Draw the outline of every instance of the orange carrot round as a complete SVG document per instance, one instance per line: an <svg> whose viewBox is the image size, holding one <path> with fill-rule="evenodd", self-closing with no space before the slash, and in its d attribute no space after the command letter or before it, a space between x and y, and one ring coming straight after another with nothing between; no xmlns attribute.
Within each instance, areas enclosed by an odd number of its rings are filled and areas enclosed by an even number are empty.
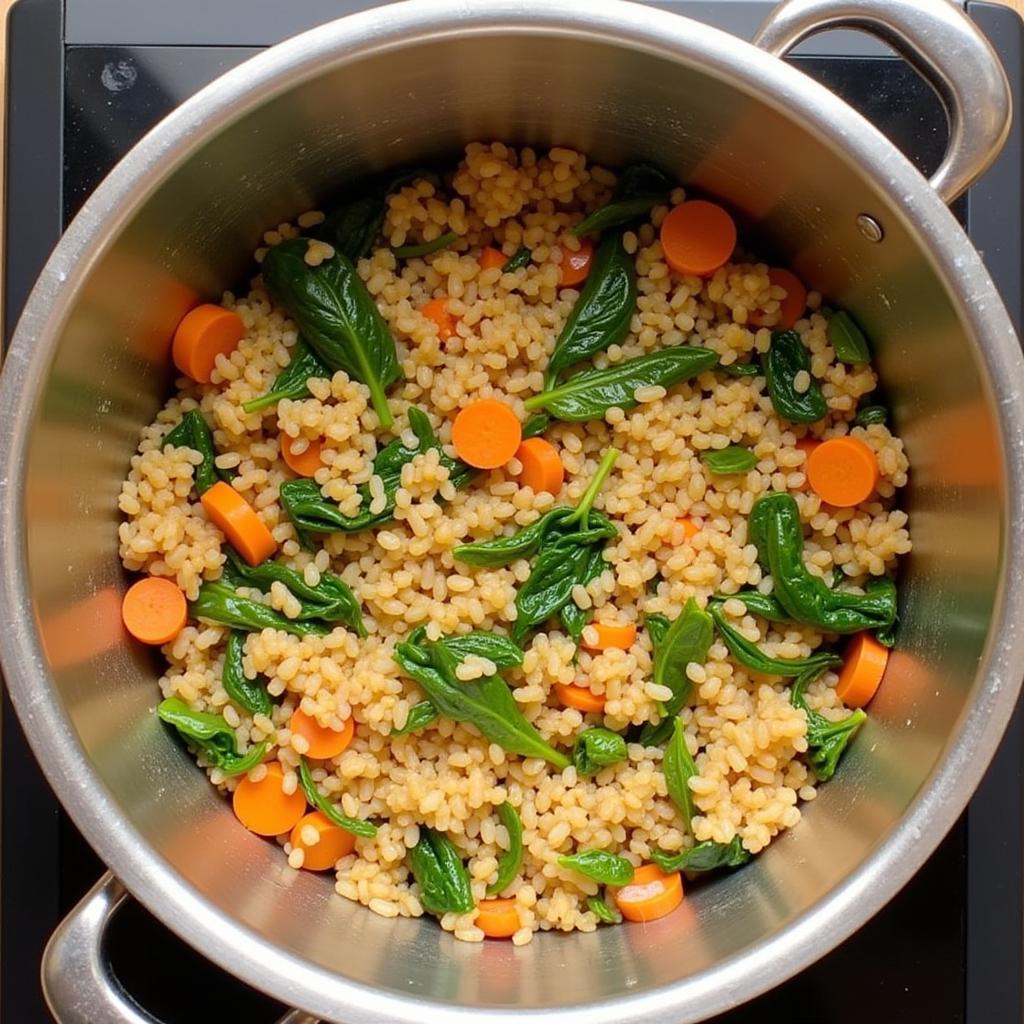
<svg viewBox="0 0 1024 1024"><path fill-rule="evenodd" d="M510 938L519 928L519 920L515 907L517 902L512 898L493 898L480 901L478 905L478 914L475 923L484 933L488 938Z"/></svg>
<svg viewBox="0 0 1024 1024"><path fill-rule="evenodd" d="M236 349L244 334L244 325L238 314L213 304L203 304L192 309L181 321L175 331L172 343L172 358L179 371L199 383L209 383L214 368L217 354L228 355Z"/></svg>
<svg viewBox="0 0 1024 1024"><path fill-rule="evenodd" d="M780 300L779 318L773 328L779 330L786 330L792 328L805 312L807 301L807 289L797 276L785 268L771 268L768 273L769 282L773 286L781 287L786 293L784 298ZM765 318L763 311L756 309L750 313L750 322L756 326L763 326Z"/></svg>
<svg viewBox="0 0 1024 1024"><path fill-rule="evenodd" d="M660 230L660 241L666 262L677 273L708 277L728 261L735 249L737 238L736 225L729 213L720 205L704 200L691 200L674 207L663 220Z"/></svg>
<svg viewBox="0 0 1024 1024"><path fill-rule="evenodd" d="M594 693L590 689L572 684L566 684L556 683L553 688L556 695L562 704L586 713L590 712L595 713L603 710L606 700L605 696Z"/></svg>
<svg viewBox="0 0 1024 1024"><path fill-rule="evenodd" d="M887 665L889 650L867 631L855 634L845 653L845 658L836 687L836 694L847 707L860 708L868 704L874 696L882 680Z"/></svg>
<svg viewBox="0 0 1024 1024"><path fill-rule="evenodd" d="M322 726L312 717L297 709L290 718L289 727L291 732L300 735L307 740L309 746L306 756L316 759L325 759L332 758L342 753L350 744L354 735L354 722L351 717L345 720L341 730L336 730L330 727Z"/></svg>
<svg viewBox="0 0 1024 1024"><path fill-rule="evenodd" d="M493 247L488 246L482 250L479 262L481 269L484 270L503 267L508 258L499 250Z"/></svg>
<svg viewBox="0 0 1024 1024"><path fill-rule="evenodd" d="M286 434L281 435L280 449L283 460L297 475L305 477L313 477L318 469L324 467L320 455L324 442L320 439L308 439L308 446L300 453L295 453L292 448L297 440Z"/></svg>
<svg viewBox="0 0 1024 1024"><path fill-rule="evenodd" d="M270 531L245 499L226 483L220 480L202 494L200 500L208 517L225 535L229 542L251 566L256 566L269 558L277 549L277 544Z"/></svg>
<svg viewBox="0 0 1024 1024"><path fill-rule="evenodd" d="M551 443L540 437L531 437L522 442L515 454L523 467L520 481L524 486L529 487L536 493L543 491L556 495L564 483L564 466L557 450Z"/></svg>
<svg viewBox="0 0 1024 1024"><path fill-rule="evenodd" d="M875 453L867 444L853 437L843 436L824 441L813 450L806 461L807 476L811 487L823 501L836 507L852 507L866 500L876 489L880 475Z"/></svg>
<svg viewBox="0 0 1024 1024"><path fill-rule="evenodd" d="M682 525L682 539L679 543L684 543L694 538L700 532L700 528L691 517L686 516L677 518L677 522Z"/></svg>
<svg viewBox="0 0 1024 1024"><path fill-rule="evenodd" d="M603 623L595 622L584 630L582 645L587 649L601 651L613 648L628 650L635 640L637 629L634 623L619 624ZM592 642L588 642L587 637L590 628L596 632L596 637Z"/></svg>
<svg viewBox="0 0 1024 1024"><path fill-rule="evenodd" d="M649 922L665 916L681 904L683 897L681 873L675 872L665 875L656 864L645 864L635 870L632 881L626 886L613 890L613 899L625 919L636 922Z"/></svg>
<svg viewBox="0 0 1024 1024"><path fill-rule="evenodd" d="M454 422L452 430L452 441L458 456L469 465L479 469L494 469L504 465L515 455L521 444L522 434L520 422L511 407L497 399L481 399L460 410Z"/></svg>
<svg viewBox="0 0 1024 1024"><path fill-rule="evenodd" d="M594 251L594 245L589 237L585 237L580 240L579 249L574 251L563 248L561 252L561 277L559 287L574 287L584 282L589 274L593 259Z"/></svg>
<svg viewBox="0 0 1024 1024"><path fill-rule="evenodd" d="M168 579L160 577L147 577L138 581L129 588L122 601L122 619L129 633L141 642L152 645L162 645L174 639L185 625L187 620L187 605L185 595L175 583Z"/></svg>
<svg viewBox="0 0 1024 1024"><path fill-rule="evenodd" d="M436 325L438 336L441 341L449 340L456 332L457 320L448 311L446 298L435 298L422 307L420 312Z"/></svg>
<svg viewBox="0 0 1024 1024"><path fill-rule="evenodd" d="M290 839L292 848L304 850L303 868L312 871L321 871L333 869L337 861L353 851L355 844L355 835L333 824L319 811L314 811L303 816L292 829ZM319 837L316 843L307 846L302 833L309 828L315 829Z"/></svg>
<svg viewBox="0 0 1024 1024"><path fill-rule="evenodd" d="M265 775L257 782L252 782L247 776L240 781L233 795L233 806L234 812L243 825L252 832L264 836L276 836L290 831L306 811L306 799L300 787L288 795L282 790L284 773L279 762L269 762Z"/></svg>
<svg viewBox="0 0 1024 1024"><path fill-rule="evenodd" d="M799 450L805 453L805 467L807 460L813 452L822 442L815 438L807 436L796 441L795 447Z"/></svg>

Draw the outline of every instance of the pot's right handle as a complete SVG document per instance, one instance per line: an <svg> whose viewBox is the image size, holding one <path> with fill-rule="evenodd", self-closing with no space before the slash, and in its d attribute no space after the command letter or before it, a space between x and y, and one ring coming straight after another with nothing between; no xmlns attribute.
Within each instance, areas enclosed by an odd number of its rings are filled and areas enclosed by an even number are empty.
<svg viewBox="0 0 1024 1024"><path fill-rule="evenodd" d="M929 182L947 204L953 202L991 165L1008 136L1011 114L1011 93L1002 63L985 37L959 6L949 0L783 0L769 15L753 40L754 44L779 58L808 36L830 29L849 28L860 30L879 38L903 56L936 90L947 112L950 138L947 153Z"/></svg>

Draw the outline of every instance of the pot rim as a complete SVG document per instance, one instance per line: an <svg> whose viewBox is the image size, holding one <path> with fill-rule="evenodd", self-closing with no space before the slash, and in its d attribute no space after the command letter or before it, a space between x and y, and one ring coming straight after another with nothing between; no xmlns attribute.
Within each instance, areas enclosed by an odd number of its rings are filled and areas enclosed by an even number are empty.
<svg viewBox="0 0 1024 1024"><path fill-rule="evenodd" d="M11 427L0 443L0 587L4 620L0 662L22 725L47 778L81 831L131 892L164 924L223 968L281 1000L335 1020L339 1013L359 1024L420 1024L426 1004L440 1024L505 1024L524 1015L553 1016L565 1024L613 1024L704 1019L765 991L807 966L862 926L910 879L958 818L986 769L1013 710L1020 684L1018 665L1024 662L1024 545L1020 532L1005 531L1001 577L976 697L960 717L941 756L910 808L883 844L834 890L776 935L677 984L600 1002L552 1010L484 1010L412 998L352 982L283 951L221 912L172 870L125 819L84 752L51 686L24 583L29 574L23 531L25 460L33 417L69 310L97 260L158 185L220 129L306 78L370 53L421 43L432 37L518 31L574 36L634 48L742 83L862 168L889 197L892 211L909 228L949 292L966 331L974 337L1001 429L1005 479L1004 522L1024 503L1024 414L1017 383L1024 378L1024 357L1000 297L970 241L922 176L878 130L827 89L748 43L679 15L617 0L594 0L584 12L574 0L486 0L454 7L448 0L410 0L333 21L271 48L212 82L150 131L122 160L86 202L47 262L20 318L0 380L0 404Z"/></svg>

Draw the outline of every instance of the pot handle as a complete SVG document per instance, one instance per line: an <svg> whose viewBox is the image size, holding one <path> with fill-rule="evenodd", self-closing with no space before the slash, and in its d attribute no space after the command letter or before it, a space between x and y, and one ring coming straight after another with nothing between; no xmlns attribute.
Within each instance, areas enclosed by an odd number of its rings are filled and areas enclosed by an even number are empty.
<svg viewBox="0 0 1024 1024"><path fill-rule="evenodd" d="M1011 94L1005 71L993 48L960 6L948 0L783 0L768 16L753 40L753 44L779 58L808 36L830 29L847 28L863 31L891 46L934 88L945 108L949 124L949 144L943 160L929 182L946 204L952 203L991 165L1007 138L1011 116Z"/></svg>
<svg viewBox="0 0 1024 1024"><path fill-rule="evenodd" d="M161 1024L158 1020L137 1004L118 982L106 954L105 941L107 929L114 915L129 896L123 885L108 871L70 912L53 933L43 953L41 978L44 995L51 1012L59 1024ZM318 1019L293 1009L280 1019L276 1024L317 1024Z"/></svg>

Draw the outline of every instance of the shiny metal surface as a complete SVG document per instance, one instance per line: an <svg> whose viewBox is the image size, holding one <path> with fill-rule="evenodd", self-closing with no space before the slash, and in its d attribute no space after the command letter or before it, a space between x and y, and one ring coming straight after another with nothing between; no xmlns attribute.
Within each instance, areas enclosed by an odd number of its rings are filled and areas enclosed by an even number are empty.
<svg viewBox="0 0 1024 1024"><path fill-rule="evenodd" d="M282 44L217 81L156 128L112 173L71 225L30 299L0 380L0 409L9 428L0 441L0 654L17 708L36 753L77 824L132 893L162 920L216 962L292 1006L346 1024L505 1023L523 1018L578 1024L656 1024L701 1020L777 984L848 936L907 880L958 816L994 750L1020 687L1023 553L1009 510L1022 507L1024 359L994 287L963 232L925 181L884 137L831 94L766 53L675 15L621 3L416 0L346 19ZM656 923L569 937L542 933L531 946L458 944L429 921L385 920L334 896L328 879L289 871L275 846L249 835L152 715L159 665L120 632L116 497L140 428L157 411L169 387L168 338L195 296L214 297L246 274L261 232L361 174L403 162L451 155L475 137L579 146L604 163L651 158L736 209L751 237L856 316L875 342L878 365L915 470L908 496L916 547L904 574L901 642L866 727L839 775L807 809L803 823L745 869L692 892L680 911ZM884 240L868 242L856 224L863 213L884 225Z"/></svg>

